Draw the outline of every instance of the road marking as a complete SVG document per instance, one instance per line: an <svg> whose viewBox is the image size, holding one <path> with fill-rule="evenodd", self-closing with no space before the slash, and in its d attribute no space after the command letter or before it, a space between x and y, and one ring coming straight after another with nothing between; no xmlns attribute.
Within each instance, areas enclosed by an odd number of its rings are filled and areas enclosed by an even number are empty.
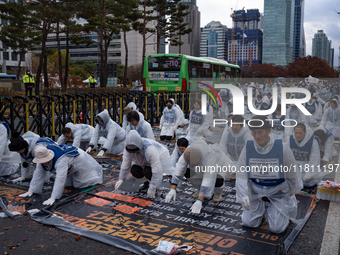
<svg viewBox="0 0 340 255"><path fill-rule="evenodd" d="M320 252L320 255L338 255L339 253L340 230L340 203L334 202L330 202L327 218L326 225L324 230L324 234ZM336 171L334 181L339 182L340 182L340 171ZM340 163L340 157L339 155L338 163Z"/></svg>

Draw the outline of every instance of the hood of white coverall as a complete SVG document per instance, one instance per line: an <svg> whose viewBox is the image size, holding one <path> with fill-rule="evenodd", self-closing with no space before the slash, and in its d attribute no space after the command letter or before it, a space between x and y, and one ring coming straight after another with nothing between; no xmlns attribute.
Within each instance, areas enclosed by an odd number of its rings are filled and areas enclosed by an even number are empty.
<svg viewBox="0 0 340 255"><path fill-rule="evenodd" d="M138 133L136 130L131 130L128 134L126 138L126 145L133 145L137 147L141 150L143 147L143 142L142 138Z"/></svg>
<svg viewBox="0 0 340 255"><path fill-rule="evenodd" d="M136 111L137 109L137 107L135 103L131 102L127 105L127 106L131 108L132 108L133 111Z"/></svg>
<svg viewBox="0 0 340 255"><path fill-rule="evenodd" d="M100 116L103 121L103 127L105 127L108 123L110 121L110 117L108 112L105 108L105 110L98 114L99 118Z"/></svg>

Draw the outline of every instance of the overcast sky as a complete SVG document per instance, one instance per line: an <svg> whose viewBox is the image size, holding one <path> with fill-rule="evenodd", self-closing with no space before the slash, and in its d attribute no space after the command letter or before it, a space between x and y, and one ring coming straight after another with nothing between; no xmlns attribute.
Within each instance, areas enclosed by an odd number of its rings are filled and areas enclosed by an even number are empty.
<svg viewBox="0 0 340 255"><path fill-rule="evenodd" d="M337 14L336 11L340 12L340 0L309 0L305 2L304 23L306 42L306 54L311 56L312 50L312 39L317 30L323 30L327 35L329 40L332 40L332 47L335 51L335 57L334 66L339 66L338 61L340 42L340 15ZM264 0L197 0L197 4L200 12L201 12L201 27L203 27L212 20L219 21L230 29L232 25L232 20L230 17L232 7L235 10L239 10L245 7L245 9L258 9L262 14L264 9Z"/></svg>

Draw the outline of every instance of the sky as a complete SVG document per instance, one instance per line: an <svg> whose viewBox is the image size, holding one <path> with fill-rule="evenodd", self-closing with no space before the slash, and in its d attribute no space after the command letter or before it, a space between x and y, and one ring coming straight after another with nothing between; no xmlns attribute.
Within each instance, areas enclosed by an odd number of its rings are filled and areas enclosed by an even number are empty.
<svg viewBox="0 0 340 255"><path fill-rule="evenodd" d="M306 41L306 55L312 55L312 39L318 30L323 30L329 40L332 40L332 48L334 48L334 66L339 66L338 62L340 42L340 14L335 13L340 11L340 0L305 0L304 25ZM201 27L203 27L212 21L220 21L223 25L227 25L228 29L232 27L232 20L230 16L232 10L240 10L245 6L245 10L250 9L258 9L262 14L264 9L264 0L197 0L197 5L201 14Z"/></svg>

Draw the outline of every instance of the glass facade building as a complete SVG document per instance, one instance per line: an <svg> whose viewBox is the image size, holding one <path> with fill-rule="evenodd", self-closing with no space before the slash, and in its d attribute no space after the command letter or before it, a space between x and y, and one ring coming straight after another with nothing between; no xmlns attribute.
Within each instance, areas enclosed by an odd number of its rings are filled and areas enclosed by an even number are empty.
<svg viewBox="0 0 340 255"><path fill-rule="evenodd" d="M307 56L306 55L306 46L304 28L303 24L304 22L304 0L295 0L294 24L294 30L293 51L293 57L292 61L294 62L296 58L303 57Z"/></svg>
<svg viewBox="0 0 340 255"><path fill-rule="evenodd" d="M202 57L211 57L224 60L227 61L227 26L221 24L221 23L217 21L213 21L209 23L205 26L205 27L201 29L201 33L200 56Z"/></svg>
<svg viewBox="0 0 340 255"><path fill-rule="evenodd" d="M312 41L312 56L320 58L326 60L331 67L333 67L334 57L334 51L331 47L332 41L328 39L327 35L322 31L324 30L318 30L318 31L314 36L313 40Z"/></svg>
<svg viewBox="0 0 340 255"><path fill-rule="evenodd" d="M293 61L293 52L294 18L294 14L295 0L264 0L264 13L263 36L263 44L262 63L271 63L284 66L287 65Z"/></svg>

